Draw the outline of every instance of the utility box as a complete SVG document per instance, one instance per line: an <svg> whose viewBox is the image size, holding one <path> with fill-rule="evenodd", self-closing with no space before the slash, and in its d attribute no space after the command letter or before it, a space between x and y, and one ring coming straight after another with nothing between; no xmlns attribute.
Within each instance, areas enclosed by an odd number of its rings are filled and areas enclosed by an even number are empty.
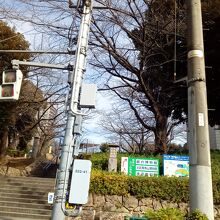
<svg viewBox="0 0 220 220"><path fill-rule="evenodd" d="M70 186L69 199L69 203L74 204L85 204L88 202L89 186L90 182L91 166L91 161L87 160L75 159L73 164L73 168L71 182Z"/></svg>
<svg viewBox="0 0 220 220"><path fill-rule="evenodd" d="M73 131L74 134L80 135L82 132L82 115L76 115L74 126Z"/></svg>
<svg viewBox="0 0 220 220"><path fill-rule="evenodd" d="M80 102L80 107L83 108L95 108L96 97L97 87L95 84L85 84L83 83L81 87Z"/></svg>

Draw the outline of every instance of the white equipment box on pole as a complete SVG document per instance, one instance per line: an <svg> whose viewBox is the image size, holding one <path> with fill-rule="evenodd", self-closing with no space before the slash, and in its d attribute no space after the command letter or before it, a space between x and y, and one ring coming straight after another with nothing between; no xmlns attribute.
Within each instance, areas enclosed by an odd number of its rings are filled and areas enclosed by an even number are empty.
<svg viewBox="0 0 220 220"><path fill-rule="evenodd" d="M81 90L80 103L80 107L83 108L95 108L96 94L97 90L97 86L94 84L88 84L82 83Z"/></svg>
<svg viewBox="0 0 220 220"><path fill-rule="evenodd" d="M74 161L72 175L70 188L69 197L69 203L74 204L86 204L88 200L89 186L90 182L91 166L91 161L87 160L75 159Z"/></svg>

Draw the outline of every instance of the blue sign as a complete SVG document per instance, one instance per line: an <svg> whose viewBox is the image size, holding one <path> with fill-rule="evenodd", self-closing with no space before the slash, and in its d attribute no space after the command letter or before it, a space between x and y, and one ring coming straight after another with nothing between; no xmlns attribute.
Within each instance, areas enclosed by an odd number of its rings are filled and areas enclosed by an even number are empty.
<svg viewBox="0 0 220 220"><path fill-rule="evenodd" d="M189 156L170 155L169 155L163 155L163 164L164 176L173 176L184 177L188 177L189 175Z"/></svg>

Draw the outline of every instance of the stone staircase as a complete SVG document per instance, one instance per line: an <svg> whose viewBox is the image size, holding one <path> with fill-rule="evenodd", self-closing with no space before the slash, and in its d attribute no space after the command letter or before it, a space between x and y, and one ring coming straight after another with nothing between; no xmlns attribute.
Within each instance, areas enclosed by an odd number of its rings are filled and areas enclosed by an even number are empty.
<svg viewBox="0 0 220 220"><path fill-rule="evenodd" d="M51 220L51 213L52 207L47 202L47 196L48 192L53 192L54 190L55 179L53 178L26 177L14 177L0 176L0 220L9 220L20 219L27 220L25 219L46 220Z"/></svg>

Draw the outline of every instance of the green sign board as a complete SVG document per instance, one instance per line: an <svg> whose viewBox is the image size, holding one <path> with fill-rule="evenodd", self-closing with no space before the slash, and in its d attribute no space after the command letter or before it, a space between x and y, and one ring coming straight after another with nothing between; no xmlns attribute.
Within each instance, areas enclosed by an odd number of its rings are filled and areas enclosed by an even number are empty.
<svg viewBox="0 0 220 220"><path fill-rule="evenodd" d="M139 158L123 157L122 160L122 172L124 172L131 176L159 176L159 159L151 158Z"/></svg>

